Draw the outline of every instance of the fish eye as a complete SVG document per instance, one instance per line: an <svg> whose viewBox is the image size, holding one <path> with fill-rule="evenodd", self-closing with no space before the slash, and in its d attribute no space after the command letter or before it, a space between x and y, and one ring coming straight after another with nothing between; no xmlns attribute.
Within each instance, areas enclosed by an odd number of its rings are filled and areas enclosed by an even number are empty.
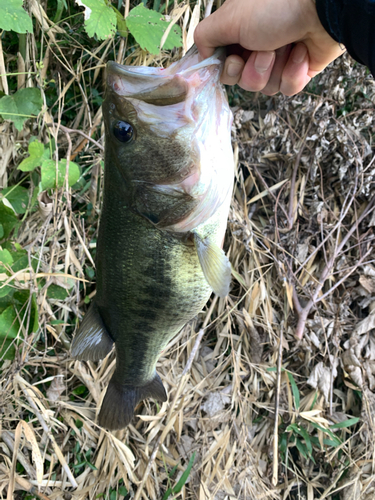
<svg viewBox="0 0 375 500"><path fill-rule="evenodd" d="M118 121L114 124L113 129L114 136L121 142L124 143L130 142L132 139L134 134L133 127L128 123L124 121Z"/></svg>

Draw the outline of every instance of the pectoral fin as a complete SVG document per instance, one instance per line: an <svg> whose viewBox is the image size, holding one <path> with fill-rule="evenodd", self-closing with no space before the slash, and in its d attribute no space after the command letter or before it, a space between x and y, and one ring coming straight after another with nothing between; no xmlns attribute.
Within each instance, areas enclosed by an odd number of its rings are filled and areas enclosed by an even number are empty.
<svg viewBox="0 0 375 500"><path fill-rule="evenodd" d="M195 246L203 272L208 283L216 294L220 297L225 297L229 292L231 277L231 265L227 257L222 249L214 243L209 240L209 238L204 239L193 232Z"/></svg>
<svg viewBox="0 0 375 500"><path fill-rule="evenodd" d="M96 361L105 357L111 350L113 345L113 341L108 333L95 303L94 301L90 307L83 320L78 331L73 340L71 349L72 357L81 360L85 360Z"/></svg>

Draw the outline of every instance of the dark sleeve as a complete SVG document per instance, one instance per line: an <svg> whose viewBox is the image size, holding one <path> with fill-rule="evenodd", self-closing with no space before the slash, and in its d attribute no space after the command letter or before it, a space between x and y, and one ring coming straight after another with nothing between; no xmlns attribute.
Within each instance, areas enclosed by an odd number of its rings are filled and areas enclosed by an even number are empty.
<svg viewBox="0 0 375 500"><path fill-rule="evenodd" d="M324 27L333 39L344 45L349 53L354 59L368 67L375 77L375 0L316 0L317 11L321 22Z"/></svg>

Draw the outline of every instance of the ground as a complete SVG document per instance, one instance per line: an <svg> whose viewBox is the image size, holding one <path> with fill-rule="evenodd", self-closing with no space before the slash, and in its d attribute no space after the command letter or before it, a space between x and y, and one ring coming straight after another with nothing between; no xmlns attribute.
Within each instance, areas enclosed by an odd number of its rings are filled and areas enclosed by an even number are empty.
<svg viewBox="0 0 375 500"><path fill-rule="evenodd" d="M150 400L140 404L129 428L112 433L97 426L97 414L115 363L113 355L98 363L77 362L69 355L70 341L95 292L94 260L102 187L103 132L100 97L103 92L101 74L108 51L114 50L108 41L89 56L83 51L78 67L71 48L82 50L79 39L73 41L61 35L60 53L51 42L44 68L57 95L44 85L47 105L39 120L28 120L20 133L8 120L0 124L3 155L2 186L23 185L31 193L37 179L16 169L26 156L31 135L45 144L51 139L48 124L54 122L59 156L79 163L82 177L73 187L56 189L18 217L22 225L7 237L9 252L16 241L28 257L22 276L4 268L14 293L27 293L29 298L19 310L20 296L14 295L13 303L21 329L12 344L16 352L0 365L0 490L2 497L56 499L134 498L139 499L287 499L368 500L375 495L374 447L375 381L375 259L374 247L375 203L374 121L375 83L368 71L345 55L313 80L304 92L291 98L247 93L236 87L227 91L234 116L232 135L237 174L224 247L234 268L230 295L225 299L212 296L204 311L174 338L159 360L158 371L168 389L169 400L160 407ZM152 58L138 48L124 62L128 64L167 64L180 57L179 51ZM31 70L36 37L28 36L28 61ZM30 325L38 311L39 323L34 333ZM4 321L5 302L2 298L0 321ZM4 60L9 65L15 60L10 53Z"/></svg>

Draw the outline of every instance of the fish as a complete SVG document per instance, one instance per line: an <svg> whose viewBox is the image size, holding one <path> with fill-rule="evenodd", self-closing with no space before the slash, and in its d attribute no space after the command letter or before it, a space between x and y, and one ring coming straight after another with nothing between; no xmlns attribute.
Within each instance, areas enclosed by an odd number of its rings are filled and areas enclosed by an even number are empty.
<svg viewBox="0 0 375 500"><path fill-rule="evenodd" d="M203 61L194 45L184 57L167 68L135 67L109 62L106 68L106 90L102 108L105 127L105 157L103 203L100 219L96 258L96 294L72 342L71 353L75 359L96 361L104 358L115 347L116 366L107 388L98 417L98 424L110 430L122 429L129 424L139 401L149 398L162 402L167 401L167 394L156 367L159 356L173 337L202 310L213 292L224 298L230 291L231 265L222 248L225 235L234 179L234 165L231 137L232 114L220 78L223 66L224 54L219 48L212 57Z"/></svg>

